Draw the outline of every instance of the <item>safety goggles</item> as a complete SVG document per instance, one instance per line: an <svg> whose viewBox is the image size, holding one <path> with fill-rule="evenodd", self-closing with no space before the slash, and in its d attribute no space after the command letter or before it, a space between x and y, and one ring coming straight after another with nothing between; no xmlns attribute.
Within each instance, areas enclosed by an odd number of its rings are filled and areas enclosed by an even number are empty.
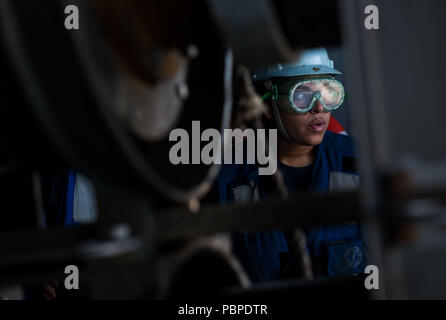
<svg viewBox="0 0 446 320"><path fill-rule="evenodd" d="M278 105L282 110L293 113L304 114L312 110L317 100L320 101L326 112L338 109L342 104L345 97L345 93L343 85L337 80L329 78L316 78L297 82L291 78L276 85L273 84L271 93L264 96L263 99L265 99L272 96L273 101L276 101Z"/></svg>

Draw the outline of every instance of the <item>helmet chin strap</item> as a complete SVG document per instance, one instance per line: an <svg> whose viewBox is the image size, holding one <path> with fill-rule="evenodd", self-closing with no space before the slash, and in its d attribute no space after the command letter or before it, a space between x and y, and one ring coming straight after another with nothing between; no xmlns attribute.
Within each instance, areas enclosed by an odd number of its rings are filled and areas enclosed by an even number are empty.
<svg viewBox="0 0 446 320"><path fill-rule="evenodd" d="M282 122L278 106L277 101L273 100L272 103L272 107L275 120L277 126L282 135L287 141L297 143L294 139L289 136Z"/></svg>

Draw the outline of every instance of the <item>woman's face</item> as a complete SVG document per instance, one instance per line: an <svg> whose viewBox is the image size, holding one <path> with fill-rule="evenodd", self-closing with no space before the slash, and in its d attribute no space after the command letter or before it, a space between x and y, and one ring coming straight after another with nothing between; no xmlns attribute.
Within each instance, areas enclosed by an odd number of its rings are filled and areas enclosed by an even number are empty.
<svg viewBox="0 0 446 320"><path fill-rule="evenodd" d="M320 100L316 100L311 110L304 114L297 114L288 112L279 108L280 116L284 127L290 137L296 142L302 145L309 146L314 146L319 145L322 141L329 123L331 113L325 110ZM305 80L321 78L325 78L328 76L321 75L315 76L297 77L293 79L297 82ZM279 99L278 103L289 103L288 97L280 98ZM268 114L267 117L272 118L272 114ZM286 81L289 79L283 79Z"/></svg>

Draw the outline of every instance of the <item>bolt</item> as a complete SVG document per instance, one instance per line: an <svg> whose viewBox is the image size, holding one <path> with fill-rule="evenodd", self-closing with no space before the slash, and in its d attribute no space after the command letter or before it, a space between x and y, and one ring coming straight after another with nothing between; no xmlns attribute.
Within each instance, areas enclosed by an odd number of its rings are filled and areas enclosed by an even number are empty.
<svg viewBox="0 0 446 320"><path fill-rule="evenodd" d="M186 50L187 56L191 59L195 59L197 58L199 54L199 50L197 46L192 44L188 46Z"/></svg>
<svg viewBox="0 0 446 320"><path fill-rule="evenodd" d="M181 83L178 83L176 89L177 89L177 93L180 99L184 101L185 100L189 97L189 89L187 84L183 82L179 82Z"/></svg>
<svg viewBox="0 0 446 320"><path fill-rule="evenodd" d="M131 229L130 226L124 223L120 223L122 224L117 224L113 226L110 232L111 237L114 239L123 239L129 237L131 233Z"/></svg>

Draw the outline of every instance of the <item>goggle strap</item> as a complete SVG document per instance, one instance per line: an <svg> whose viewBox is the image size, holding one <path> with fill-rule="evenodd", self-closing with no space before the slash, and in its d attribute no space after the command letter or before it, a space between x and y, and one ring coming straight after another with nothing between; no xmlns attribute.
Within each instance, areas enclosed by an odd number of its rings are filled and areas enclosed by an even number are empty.
<svg viewBox="0 0 446 320"><path fill-rule="evenodd" d="M272 92L270 91L268 92L261 97L261 100L264 101L272 96Z"/></svg>
<svg viewBox="0 0 446 320"><path fill-rule="evenodd" d="M274 100L278 100L278 89L276 85L273 85L272 87L272 91L270 91L264 94L261 98L262 101L264 101L269 98L271 97L273 101Z"/></svg>
<svg viewBox="0 0 446 320"><path fill-rule="evenodd" d="M272 85L272 100L277 101L278 99L278 89L277 85Z"/></svg>

